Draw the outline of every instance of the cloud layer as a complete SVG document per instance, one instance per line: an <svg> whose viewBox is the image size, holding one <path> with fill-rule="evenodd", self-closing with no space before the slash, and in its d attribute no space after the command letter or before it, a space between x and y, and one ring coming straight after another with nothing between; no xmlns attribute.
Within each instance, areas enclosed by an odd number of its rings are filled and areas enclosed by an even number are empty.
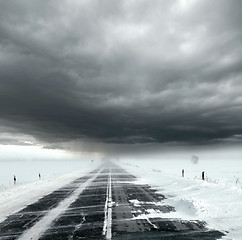
<svg viewBox="0 0 242 240"><path fill-rule="evenodd" d="M0 0L0 119L1 129L4 134L0 142L11 143L15 138L10 136L21 134L51 144L72 141L79 141L91 140L106 143L133 143L168 142L200 144L241 139L242 129L242 33L241 29L242 15L242 4L240 0L228 1L189 0L171 1L92 1L56 1L42 1L38 0L28 1Z"/></svg>

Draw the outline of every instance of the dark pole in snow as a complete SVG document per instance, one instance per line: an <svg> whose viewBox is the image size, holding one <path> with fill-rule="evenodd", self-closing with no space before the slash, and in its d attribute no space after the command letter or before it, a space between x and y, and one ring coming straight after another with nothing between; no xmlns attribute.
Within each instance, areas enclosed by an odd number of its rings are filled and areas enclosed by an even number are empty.
<svg viewBox="0 0 242 240"><path fill-rule="evenodd" d="M184 177L184 169L182 169L182 177Z"/></svg>
<svg viewBox="0 0 242 240"><path fill-rule="evenodd" d="M202 180L205 180L204 174L204 170L202 173Z"/></svg>

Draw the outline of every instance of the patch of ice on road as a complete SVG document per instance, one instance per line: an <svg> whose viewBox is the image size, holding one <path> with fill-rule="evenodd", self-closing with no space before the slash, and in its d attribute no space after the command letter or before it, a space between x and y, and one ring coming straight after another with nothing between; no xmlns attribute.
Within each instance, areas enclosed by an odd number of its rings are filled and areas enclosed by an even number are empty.
<svg viewBox="0 0 242 240"><path fill-rule="evenodd" d="M140 207L141 205L140 206L140 201L136 199L132 199L134 200L128 200L135 206Z"/></svg>
<svg viewBox="0 0 242 240"><path fill-rule="evenodd" d="M167 204L164 204L164 201L152 202L148 202L140 201L137 199L133 199L128 201L131 202L133 206L132 212L134 220L135 219L144 219L148 220L150 218L162 218L166 217L167 219L167 214L172 212L173 210L174 209L169 209ZM153 205L153 209L152 207Z"/></svg>
<svg viewBox="0 0 242 240"><path fill-rule="evenodd" d="M164 205L164 201L160 202L148 202L150 201L144 202L145 201L140 201L137 199L132 199L128 201L130 202L135 206L140 207L142 205L146 204L159 206L163 206Z"/></svg>

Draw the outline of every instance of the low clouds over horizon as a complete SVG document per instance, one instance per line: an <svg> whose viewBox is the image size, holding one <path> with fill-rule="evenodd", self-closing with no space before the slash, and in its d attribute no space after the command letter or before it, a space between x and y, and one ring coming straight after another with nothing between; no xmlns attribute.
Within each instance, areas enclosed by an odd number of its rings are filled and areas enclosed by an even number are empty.
<svg viewBox="0 0 242 240"><path fill-rule="evenodd" d="M30 140L45 143L46 147L61 147L62 142L91 141L122 144L145 143L209 144L220 142L242 142L242 33L241 29L242 15L242 2L238 0L228 1L192 1L188 0L176 1L69 1L26 1L0 0L0 129L2 133L0 143L5 144L19 143L28 144Z"/></svg>

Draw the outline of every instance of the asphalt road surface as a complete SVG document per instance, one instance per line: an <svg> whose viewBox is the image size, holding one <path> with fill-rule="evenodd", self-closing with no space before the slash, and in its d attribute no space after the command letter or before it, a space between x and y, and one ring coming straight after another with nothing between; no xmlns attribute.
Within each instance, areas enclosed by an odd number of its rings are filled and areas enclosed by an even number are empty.
<svg viewBox="0 0 242 240"><path fill-rule="evenodd" d="M135 183L136 177L131 175L121 168L110 164L102 167L72 182L72 183L49 194L18 212L9 216L6 220L0 223L0 240L12 240L16 239L23 240L37 239L44 240L67 240L90 239L139 239L190 240L196 239L203 240L210 240L219 239L224 235L222 232L207 228L206 223L199 221L189 221L180 219L158 218L149 218L148 210L153 209L153 211L160 213L165 213L176 210L173 206L163 205L162 201L167 197L157 193L154 189L147 185L140 185Z"/></svg>

